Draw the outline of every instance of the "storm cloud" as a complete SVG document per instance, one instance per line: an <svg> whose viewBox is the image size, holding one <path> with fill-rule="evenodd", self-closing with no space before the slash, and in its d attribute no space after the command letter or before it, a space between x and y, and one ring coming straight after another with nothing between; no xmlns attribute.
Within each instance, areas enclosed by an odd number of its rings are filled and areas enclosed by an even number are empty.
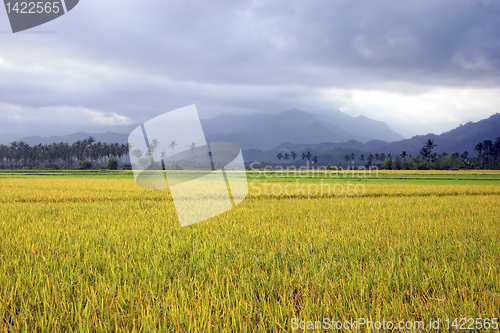
<svg viewBox="0 0 500 333"><path fill-rule="evenodd" d="M102 0L82 0L75 9L58 19L23 33L11 34L6 12L0 9L0 130L9 139L29 134L65 134L80 130L98 131L123 129L173 109L196 103L202 118L223 113L279 112L294 107L312 112L340 109L350 115L363 115L386 122L395 130L406 136L445 131L467 121L482 119L500 110L500 5L499 1L445 0L396 1L380 0L264 0L260 1Z"/></svg>

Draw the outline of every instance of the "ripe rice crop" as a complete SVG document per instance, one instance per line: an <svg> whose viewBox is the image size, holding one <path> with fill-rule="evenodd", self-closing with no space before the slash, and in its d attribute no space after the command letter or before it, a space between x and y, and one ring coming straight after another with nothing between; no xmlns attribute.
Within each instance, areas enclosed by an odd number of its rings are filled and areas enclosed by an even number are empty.
<svg viewBox="0 0 500 333"><path fill-rule="evenodd" d="M0 326L3 331L52 332L74 331L87 332L159 331L200 332L291 331L291 318L302 320L369 318L376 320L428 320L432 318L500 318L500 186L466 185L365 184L366 190L363 195L264 194L263 187L284 184L276 182L254 184L247 199L234 209L207 221L181 228L176 219L174 207L168 191L140 189L131 179L52 177L0 178Z"/></svg>

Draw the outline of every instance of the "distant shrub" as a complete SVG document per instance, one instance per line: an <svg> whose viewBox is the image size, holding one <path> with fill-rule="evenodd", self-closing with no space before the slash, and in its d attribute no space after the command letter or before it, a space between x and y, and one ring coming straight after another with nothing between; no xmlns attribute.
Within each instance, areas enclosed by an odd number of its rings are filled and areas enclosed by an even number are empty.
<svg viewBox="0 0 500 333"><path fill-rule="evenodd" d="M183 170L184 168L180 165L176 163L174 164L166 164L165 166L165 170Z"/></svg>
<svg viewBox="0 0 500 333"><path fill-rule="evenodd" d="M119 165L117 157L111 156L108 161L107 165L107 169L112 170L117 170Z"/></svg>
<svg viewBox="0 0 500 333"><path fill-rule="evenodd" d="M86 160L84 161L80 161L78 165L78 168L81 170L87 170L92 169L93 165L91 161Z"/></svg>

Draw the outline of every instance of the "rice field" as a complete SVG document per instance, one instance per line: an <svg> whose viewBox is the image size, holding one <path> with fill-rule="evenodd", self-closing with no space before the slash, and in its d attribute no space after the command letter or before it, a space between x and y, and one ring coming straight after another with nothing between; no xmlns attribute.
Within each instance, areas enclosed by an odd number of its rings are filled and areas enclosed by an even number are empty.
<svg viewBox="0 0 500 333"><path fill-rule="evenodd" d="M376 179L360 181L364 187L363 195L319 192L320 180L347 188L346 180L280 178L249 175L250 195L234 209L206 221L180 228L169 191L139 189L129 175L29 174L1 174L0 179L0 327L3 332L268 332L293 331L293 321L348 320L358 318L398 321L427 321L431 319L480 318L500 318L500 172L425 173L386 172ZM289 193L277 193L285 185L291 185ZM304 185L304 192L293 186ZM440 331L448 331L441 322Z"/></svg>

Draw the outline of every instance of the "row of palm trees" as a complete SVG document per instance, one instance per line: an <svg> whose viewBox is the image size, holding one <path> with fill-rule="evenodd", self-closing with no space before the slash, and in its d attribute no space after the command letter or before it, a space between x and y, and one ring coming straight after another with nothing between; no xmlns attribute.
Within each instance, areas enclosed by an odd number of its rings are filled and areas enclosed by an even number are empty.
<svg viewBox="0 0 500 333"><path fill-rule="evenodd" d="M129 144L109 143L96 142L95 138L91 136L89 138L77 141L71 144L63 142L44 145L40 144L32 146L22 141L18 142L14 141L9 145L0 145L0 168L15 168L29 165L74 164L86 160L91 161L95 164L106 164L111 156L118 157L122 164L129 161L128 157L129 153L139 159L143 157L156 157L156 152L160 144L157 139L153 139L145 152L139 149L135 149ZM478 154L477 160L480 164L488 162L488 168L492 160L500 162L500 136L495 141L489 140L484 140L476 145L474 149ZM309 151L298 154L294 151L288 153L278 153L276 157L280 160L295 160L299 158L318 164L319 157ZM429 162L436 160L440 157L433 150L437 146L432 139L428 139L420 151L419 157ZM362 153L358 160L367 161L367 166L371 166L374 161L383 162L387 157L392 158L391 154L379 153L370 154L366 156ZM179 144L173 140L167 145L172 151L172 162L175 163L175 147ZM404 162L413 157L403 150L396 158ZM466 151L461 154L457 153L451 154L455 157L467 160L470 154ZM356 155L353 153L344 155L346 162L355 161ZM192 150L194 162L196 143L192 142L188 148ZM165 151L160 151L161 158L166 160L167 156Z"/></svg>
<svg viewBox="0 0 500 333"><path fill-rule="evenodd" d="M495 141L489 140L484 140L476 145L474 149L478 154L478 158L477 159L480 164L488 162L488 169L490 166L492 160L500 162L500 137L497 137ZM447 155L446 153L438 154L433 150L437 146L432 139L428 139L420 150L418 157L430 163ZM371 153L365 156L364 154L359 155L359 160L363 162L366 160L366 166L369 167L377 161L384 162L387 158L392 159L393 157L390 153L386 155L385 153ZM289 153L278 153L276 157L280 160L282 159L287 160L291 158L294 160L299 156L293 151ZM399 155L395 156L395 158L405 163L414 157L403 150ZM457 152L450 154L456 158L462 158L463 160L467 160L469 156L469 151L465 151L461 154ZM354 163L357 154L351 153L344 156L345 161ZM307 151L306 153L302 153L301 158L311 160L311 152ZM318 160L318 156L314 156L312 161L316 164Z"/></svg>
<svg viewBox="0 0 500 333"><path fill-rule="evenodd" d="M69 164L67 165L77 164L81 161L87 160L99 165L106 164L111 156L118 157L120 161L128 155L129 148L129 144L109 143L96 142L94 136L89 138L77 141L70 145L70 144L63 142L44 145L40 144L32 146L22 141L18 142L14 141L9 145L0 145L0 168L16 168L31 165L39 165L44 166L48 165Z"/></svg>
<svg viewBox="0 0 500 333"><path fill-rule="evenodd" d="M133 149L133 145L129 143L130 154L140 160L143 156L151 158L154 156L156 161L156 152L160 143L157 139L153 139L150 144L146 151L144 152L140 149ZM172 163L175 163L175 147L179 144L173 139L168 146L172 151ZM192 151L193 157L194 161L194 151L197 145L194 141L189 145L189 149ZM160 154L161 159L166 160L168 154L164 151L161 151Z"/></svg>
<svg viewBox="0 0 500 333"><path fill-rule="evenodd" d="M359 156L359 160L363 161L367 160L367 165L370 166L373 162L375 160L384 161L386 157L392 157L392 155L383 153L379 154L380 153L376 153L374 154L370 154L365 157L364 153ZM356 158L356 156L353 152L349 155L345 154L344 159L347 163L350 159L353 163ZM405 150L403 153L406 159L407 154Z"/></svg>
<svg viewBox="0 0 500 333"><path fill-rule="evenodd" d="M315 155L313 157L310 151L306 151L308 152L303 152L300 157L303 159L301 160L306 160L306 159L310 162L312 158L312 160L314 164L317 164L319 158ZM278 160L284 159L285 160L289 160L291 157L294 161L298 156L297 153L293 151L291 151L290 154L286 153L285 154L279 153L277 155Z"/></svg>
<svg viewBox="0 0 500 333"><path fill-rule="evenodd" d="M487 159L489 166L491 163L491 157L493 157L496 161L500 161L500 137L497 137L495 141L489 140L484 140L476 145L474 149L478 154L478 159L479 163L484 163Z"/></svg>
<svg viewBox="0 0 500 333"><path fill-rule="evenodd" d="M362 154L358 157L362 162L367 161L367 165L368 167L372 165L373 161L378 161L383 162L387 157L392 159L392 154L378 153L371 153L366 156ZM432 139L428 139L421 151L420 154L424 159L430 160L431 158L436 156L436 153L433 153L433 148L437 146ZM283 157L286 161L290 157L295 160L296 154L293 150L290 154L286 153L284 154L280 153L276 156L280 161ZM400 155L396 158L400 158L405 163L407 159L411 159L413 155L409 155L406 151L402 151ZM356 158L356 154L352 153L344 155L344 160L347 162L352 161L353 163ZM307 153L302 153L302 159L306 158L310 160L311 152L307 150ZM313 161L317 164L318 157L314 155ZM466 151L465 153L467 156L468 154Z"/></svg>
<svg viewBox="0 0 500 333"><path fill-rule="evenodd" d="M75 165L82 161L90 161L96 165L102 165L106 164L111 156L116 156L121 164L125 164L130 163L129 154L138 158L147 157L154 157L156 161L157 151L160 143L157 139L153 139L145 152L138 148L134 149L132 144L108 143L96 142L95 138L91 136L88 138L76 141L72 144L62 142L43 145L41 144L31 146L25 142L21 141L15 141L8 145L0 144L0 168L18 168L28 166L41 166L65 164L70 165ZM172 151L172 155L173 163L175 163L175 149L178 143L172 139L168 146ZM193 153L193 161L195 156L196 143L192 142L189 146ZM161 150L160 155L162 159L167 159L167 153Z"/></svg>
<svg viewBox="0 0 500 333"><path fill-rule="evenodd" d="M386 157L391 157L391 154L385 155L385 153L377 153L371 154L365 157L363 153L359 157L360 160L363 161L367 160L369 166L371 165L373 160L377 160L384 161ZM290 159L295 160L298 156L293 150L289 153L278 153L276 157L279 161L280 159L288 160ZM304 160L313 161L314 164L317 164L319 157L315 155L313 157L311 151L306 151L308 152L304 152L299 156ZM351 160L352 161L356 160L356 156L353 152L349 155L345 154L344 158L347 162ZM405 161L408 156L407 152L403 151L401 156Z"/></svg>

